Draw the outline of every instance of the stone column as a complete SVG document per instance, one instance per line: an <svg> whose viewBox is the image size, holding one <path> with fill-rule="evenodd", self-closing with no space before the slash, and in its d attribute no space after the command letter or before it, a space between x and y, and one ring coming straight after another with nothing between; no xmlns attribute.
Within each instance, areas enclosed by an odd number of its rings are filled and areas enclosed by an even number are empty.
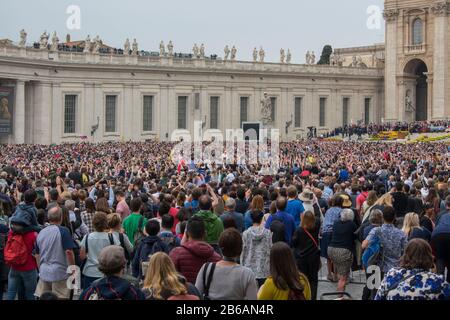
<svg viewBox="0 0 450 320"><path fill-rule="evenodd" d="M64 133L64 107L62 102L62 98L60 84L55 82L56 83L52 83L52 119L51 124L52 122L51 143L60 143L62 134ZM79 127L78 120L78 116L76 119L75 135L79 133L78 129ZM78 102L80 98L78 95ZM76 116L78 111L76 110Z"/></svg>
<svg viewBox="0 0 450 320"><path fill-rule="evenodd" d="M142 123L143 113L143 96L141 99L140 89L140 85L135 83L132 87L132 94L133 108L131 111L132 115L131 118L131 122L134 128L136 126L139 130L134 129L131 133L130 138L136 141L142 140L143 122ZM155 131L155 121L154 121L156 113L155 111L156 107L156 95L154 95L153 100L153 106L152 131Z"/></svg>
<svg viewBox="0 0 450 320"><path fill-rule="evenodd" d="M313 112L314 114L314 109L318 107L318 103L315 103L314 98L314 89L307 89L306 92L304 108L304 119L303 124L306 131L307 133L308 131L307 127L314 126L318 126L318 120L317 122L314 118Z"/></svg>
<svg viewBox="0 0 450 320"><path fill-rule="evenodd" d="M287 135L286 133L286 122L290 121L291 119L291 115L293 115L294 111L293 106L293 102L289 101L288 98L288 89L286 88L282 88L281 91L279 106L278 114L280 119L279 124L280 134L282 142L283 141L287 141L288 139L289 133L292 132L293 124L289 127Z"/></svg>
<svg viewBox="0 0 450 320"><path fill-rule="evenodd" d="M35 123L33 135L33 143L42 144L51 144L51 127L52 105L52 84L48 82L40 82L36 84L35 99L36 99L35 104L36 110L34 120Z"/></svg>
<svg viewBox="0 0 450 320"><path fill-rule="evenodd" d="M97 120L95 112L95 98L94 83L84 83L84 99L81 98L78 111L82 114L79 118L77 115L77 119L80 119L80 134L90 137L91 133L91 126L95 124ZM83 101L83 103L81 103L81 99Z"/></svg>
<svg viewBox="0 0 450 320"><path fill-rule="evenodd" d="M447 10L450 9L445 6L445 8L437 7L437 6L432 9L435 15L434 22L434 45L433 60L434 64L433 68L434 76L434 87L432 92L428 89L428 93L433 95L433 105L429 105L428 108L432 110L432 116L427 120L438 119L444 119L445 115L445 109L448 103L447 94L449 80L448 77L448 21Z"/></svg>
<svg viewBox="0 0 450 320"><path fill-rule="evenodd" d="M166 110L168 110L167 127L169 138L169 140L171 135L174 129L175 130L177 126L173 120L171 119L171 115L177 114L177 102L178 104L176 93L176 85L168 85L168 95L167 106ZM190 130L193 126L193 122L192 120L193 116L192 109L192 98L188 95L186 114L186 130Z"/></svg>
<svg viewBox="0 0 450 320"><path fill-rule="evenodd" d="M92 138L93 141L96 142L103 140L103 138L105 127L105 102L103 90L103 87L101 83L94 83L94 99L95 99L92 112L93 112L95 116L90 126L95 126L97 123L97 116L99 119L99 126ZM91 127L88 128L91 129Z"/></svg>
<svg viewBox="0 0 450 320"><path fill-rule="evenodd" d="M397 20L399 12L396 8L391 10L385 10L384 15L386 22L386 37L385 66L385 93L386 97L385 104L385 109L384 120L389 121L398 120L399 117L396 104L398 100L397 95L397 90L396 75L398 71L397 68L397 59L398 37L402 37L402 33L397 33Z"/></svg>
<svg viewBox="0 0 450 320"><path fill-rule="evenodd" d="M119 129L121 136L121 141L127 141L132 139L132 135L133 131L141 131L141 124L133 122L133 111L136 106L133 105L133 89L131 84L126 84L123 86L124 102L123 107L121 113Z"/></svg>
<svg viewBox="0 0 450 320"><path fill-rule="evenodd" d="M427 117L428 119L432 119L433 115L433 107L432 109L433 103L433 81L433 75L432 73L428 73L427 77L427 81L426 79L428 85L427 92Z"/></svg>
<svg viewBox="0 0 450 320"><path fill-rule="evenodd" d="M14 142L17 144L21 144L25 143L25 82L21 80L17 80L16 87L15 98L14 121Z"/></svg>
<svg viewBox="0 0 450 320"><path fill-rule="evenodd" d="M170 139L170 133L168 127L168 112L163 111L168 109L168 103L169 105L168 98L168 85L160 85L160 104L159 109L161 112L159 113L160 117L159 118L160 140L163 141L169 141ZM175 122L177 122L178 113L177 112L174 114Z"/></svg>
<svg viewBox="0 0 450 320"><path fill-rule="evenodd" d="M225 86L224 91L223 101L219 101L219 128L223 133L225 139L225 130L227 129L231 129L233 126L233 113L235 113L235 110L233 109L232 92L233 88L231 87Z"/></svg>
<svg viewBox="0 0 450 320"><path fill-rule="evenodd" d="M397 98L398 106L398 118L397 116L398 121L405 121L405 104L406 86L406 81L402 79L403 80L398 81L397 85L398 91L398 100Z"/></svg>

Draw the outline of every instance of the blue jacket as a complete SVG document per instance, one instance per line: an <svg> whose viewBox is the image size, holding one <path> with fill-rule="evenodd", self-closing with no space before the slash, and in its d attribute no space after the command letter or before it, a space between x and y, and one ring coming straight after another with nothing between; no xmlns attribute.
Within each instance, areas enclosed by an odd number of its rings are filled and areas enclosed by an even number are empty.
<svg viewBox="0 0 450 320"><path fill-rule="evenodd" d="M279 211L274 215L270 215L266 222L265 227L266 229L270 229L271 223L275 220L279 220L282 221L285 227L285 238L286 242L290 245L294 231L295 231L295 223L293 217L291 216L287 213L283 211ZM275 215L275 219L274 218Z"/></svg>
<svg viewBox="0 0 450 320"><path fill-rule="evenodd" d="M40 228L37 219L37 211L36 207L32 204L20 203L17 207L14 214L9 220L11 224L16 224L20 225L24 227L23 232L25 233L30 231L34 231L39 232Z"/></svg>

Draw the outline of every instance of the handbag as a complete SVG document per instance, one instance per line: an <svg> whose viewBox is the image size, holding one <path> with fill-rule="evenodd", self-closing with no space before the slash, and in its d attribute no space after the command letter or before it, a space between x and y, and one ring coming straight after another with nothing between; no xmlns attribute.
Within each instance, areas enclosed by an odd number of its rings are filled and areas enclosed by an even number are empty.
<svg viewBox="0 0 450 320"><path fill-rule="evenodd" d="M321 251L319 246L317 242L307 229L303 227L304 232L306 233L315 245L319 252L320 254L320 250ZM319 271L322 267L322 262L320 258L319 259Z"/></svg>

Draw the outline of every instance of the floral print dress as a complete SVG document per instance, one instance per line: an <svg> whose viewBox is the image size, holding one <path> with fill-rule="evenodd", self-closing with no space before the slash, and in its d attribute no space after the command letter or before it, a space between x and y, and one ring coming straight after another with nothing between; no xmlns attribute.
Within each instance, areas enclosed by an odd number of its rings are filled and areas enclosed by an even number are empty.
<svg viewBox="0 0 450 320"><path fill-rule="evenodd" d="M436 274L422 269L415 269L393 268L386 274L376 295L375 300L450 300L450 284L446 282L443 275Z"/></svg>

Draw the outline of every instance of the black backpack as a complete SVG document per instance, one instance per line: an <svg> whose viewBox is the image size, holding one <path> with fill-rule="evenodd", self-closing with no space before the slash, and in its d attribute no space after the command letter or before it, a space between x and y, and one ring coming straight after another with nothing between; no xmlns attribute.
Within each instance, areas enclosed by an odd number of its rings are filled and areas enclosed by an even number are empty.
<svg viewBox="0 0 450 320"><path fill-rule="evenodd" d="M209 291L212 281L216 265L216 263L207 263L204 267L202 275L204 289L203 292L203 300L211 300L209 296ZM208 276L207 275L207 271L210 265L211 265L210 270Z"/></svg>
<svg viewBox="0 0 450 320"><path fill-rule="evenodd" d="M143 231L144 223L144 216L141 216L138 225L138 229L134 235L134 241L135 247L138 247L141 242L144 237L145 239L145 235Z"/></svg>

